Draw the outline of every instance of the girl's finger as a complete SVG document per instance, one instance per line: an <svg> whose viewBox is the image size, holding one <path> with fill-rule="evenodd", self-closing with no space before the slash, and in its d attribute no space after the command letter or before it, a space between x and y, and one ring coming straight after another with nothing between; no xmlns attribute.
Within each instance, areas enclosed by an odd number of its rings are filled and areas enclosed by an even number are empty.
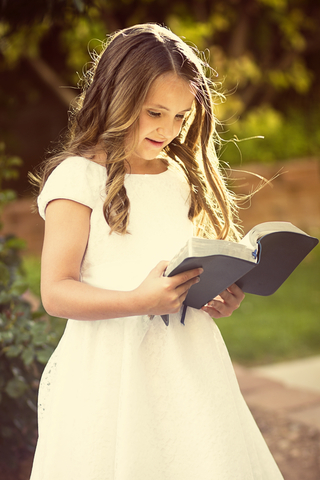
<svg viewBox="0 0 320 480"><path fill-rule="evenodd" d="M216 319L226 316L224 313L219 310L220 308L221 310L221 302L216 302L215 305L215 306L209 304L201 308L203 310L209 314L212 317ZM217 308L214 307L216 306ZM220 303L220 305L218 304Z"/></svg>
<svg viewBox="0 0 320 480"><path fill-rule="evenodd" d="M182 293L179 297L181 304L183 303L183 302L186 298L188 294L189 290L188 288L186 291Z"/></svg>
<svg viewBox="0 0 320 480"><path fill-rule="evenodd" d="M184 287L188 289L193 284L198 282L199 280L198 276L203 272L203 268L199 268L191 270L176 275L172 277L167 277L171 279L173 288L175 288Z"/></svg>
<svg viewBox="0 0 320 480"><path fill-rule="evenodd" d="M241 302L244 299L245 295L244 293L238 285L234 284L232 284L227 290L231 293L236 297L240 299Z"/></svg>
<svg viewBox="0 0 320 480"><path fill-rule="evenodd" d="M237 297L236 297L231 293L227 290L225 290L215 299L212 300L214 301L218 301L223 304L232 306L237 307L235 306L241 303L238 301Z"/></svg>
<svg viewBox="0 0 320 480"><path fill-rule="evenodd" d="M169 263L168 261L161 261L154 267L153 271L157 277L162 277Z"/></svg>
<svg viewBox="0 0 320 480"><path fill-rule="evenodd" d="M180 285L175 289L178 296L180 297L184 295L186 296L191 286L199 282L200 280L201 279L197 276L190 279L190 280Z"/></svg>
<svg viewBox="0 0 320 480"><path fill-rule="evenodd" d="M219 296L225 303L234 307L234 308L238 308L240 305L245 296L241 289L236 285L234 284L222 292Z"/></svg>

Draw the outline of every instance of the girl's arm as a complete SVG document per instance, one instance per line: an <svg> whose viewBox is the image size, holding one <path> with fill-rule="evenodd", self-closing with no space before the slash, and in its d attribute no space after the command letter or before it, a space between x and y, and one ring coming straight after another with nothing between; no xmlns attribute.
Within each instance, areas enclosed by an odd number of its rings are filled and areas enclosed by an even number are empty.
<svg viewBox="0 0 320 480"><path fill-rule="evenodd" d="M195 269L170 278L162 276L168 262L160 262L150 273L138 288L126 292L101 289L79 282L80 270L89 235L91 209L81 204L68 200L59 199L49 203L46 209L45 236L42 255L41 282L41 292L43 305L49 314L65 318L73 318L81 320L95 320L147 314L154 315L178 312L185 297L191 285L199 281L198 275L202 273L202 269Z"/></svg>

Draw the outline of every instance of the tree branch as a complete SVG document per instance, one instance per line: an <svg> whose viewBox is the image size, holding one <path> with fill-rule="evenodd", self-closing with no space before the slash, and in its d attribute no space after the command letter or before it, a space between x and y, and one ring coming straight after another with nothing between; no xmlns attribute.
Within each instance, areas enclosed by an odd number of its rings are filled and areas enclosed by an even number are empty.
<svg viewBox="0 0 320 480"><path fill-rule="evenodd" d="M62 87L62 80L52 68L45 62L40 58L23 57L41 79L54 93L61 102L68 107L69 107L71 101L74 100L77 95L78 94L69 87Z"/></svg>

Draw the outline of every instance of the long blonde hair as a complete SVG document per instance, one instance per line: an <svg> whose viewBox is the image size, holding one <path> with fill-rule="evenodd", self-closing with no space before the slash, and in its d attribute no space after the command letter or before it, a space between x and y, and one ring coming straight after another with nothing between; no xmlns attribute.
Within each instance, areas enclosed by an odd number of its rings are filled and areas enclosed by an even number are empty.
<svg viewBox="0 0 320 480"><path fill-rule="evenodd" d="M168 29L155 24L141 24L122 30L111 36L102 53L95 58L94 65L87 73L83 92L71 115L67 139L62 149L43 164L38 183L41 190L46 180L54 168L70 155L77 155L92 158L97 145L106 153L106 168L107 172L106 197L103 209L106 220L112 231L121 234L127 233L129 220L129 201L124 184L126 169L126 155L125 140L129 132L135 131L142 106L152 82L161 75L172 72L189 82L196 91L195 104L192 114L185 120L181 133L164 150L165 155L181 167L190 186L191 198L189 216L196 226L196 234L200 236L214 236L220 239L236 239L239 235L236 223L237 209L234 196L228 189L220 167L216 151L219 141L213 109L213 97L219 96L212 82L204 73L210 69L201 59L195 49L190 47Z"/></svg>

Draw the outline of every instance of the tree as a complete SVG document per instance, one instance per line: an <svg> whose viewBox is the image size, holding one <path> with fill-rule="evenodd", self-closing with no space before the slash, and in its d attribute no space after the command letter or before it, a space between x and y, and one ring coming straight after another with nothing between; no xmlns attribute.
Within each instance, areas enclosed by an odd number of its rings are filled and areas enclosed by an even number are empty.
<svg viewBox="0 0 320 480"><path fill-rule="evenodd" d="M304 135L313 130L313 123L318 120L315 106L320 100L320 65L318 61L320 45L320 32L318 26L320 15L320 3L313 0L214 0L85 0L1 0L0 80L3 93L0 100L4 107L0 123L9 150L17 153L25 159L29 167L38 163L50 139L54 139L66 124L67 117L66 112L69 101L79 92L76 88L84 64L90 64L90 57L85 49L100 48L97 39L104 40L108 33L135 23L152 21L166 24L179 35L196 44L205 51L211 65L220 75L215 79L222 82L228 97L226 105L218 106L218 116L224 121L241 116L243 126L251 114L251 119L244 131L245 135L253 120L264 127L260 134L272 133L291 122L293 126L290 135L299 130L303 119ZM288 154L309 154L307 141L301 141L298 148L291 150ZM315 133L309 142L313 153L320 152L320 141ZM24 134L24 128L31 128L30 116L36 117L33 123L37 135ZM230 125L230 136L241 133L239 128ZM283 146L277 155L283 155ZM271 123L273 129L265 131ZM23 117L20 127L17 120ZM73 88L61 88L64 84Z"/></svg>
<svg viewBox="0 0 320 480"><path fill-rule="evenodd" d="M6 61L12 62L12 58L30 57L44 60L55 70L60 54L64 59L63 76L69 77L68 67L75 66L79 70L82 66L83 53L75 61L74 48L79 55L79 41L82 51L92 35L100 33L103 40L105 33L137 23L151 21L168 24L180 35L210 51L212 65L222 76L227 75L228 82L237 84L240 97L246 110L258 104L275 101L280 91L291 89L300 95L308 92L320 73L318 62L314 61L320 51L320 36L318 26L320 15L320 4L311 0L218 0L193 0L183 1L155 0L151 1L131 0L59 0L43 1L17 0L10 2L2 1L2 7L4 36L8 45L15 42L15 53L9 48L1 48ZM52 54L52 43L58 44L57 55L47 59L44 49L49 49ZM26 50L26 37L28 46Z"/></svg>

